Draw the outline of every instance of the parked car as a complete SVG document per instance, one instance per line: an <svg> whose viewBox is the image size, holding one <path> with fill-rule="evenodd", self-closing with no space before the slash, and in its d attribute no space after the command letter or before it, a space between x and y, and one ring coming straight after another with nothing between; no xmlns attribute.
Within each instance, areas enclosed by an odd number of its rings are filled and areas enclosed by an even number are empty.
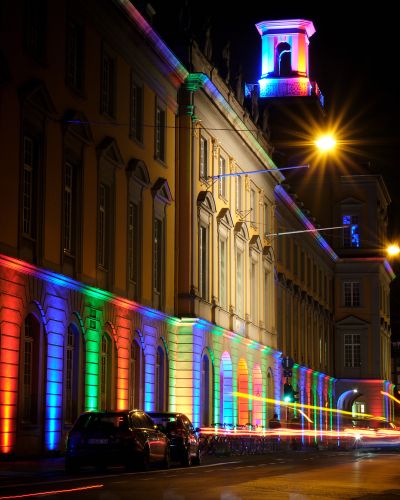
<svg viewBox="0 0 400 500"><path fill-rule="evenodd" d="M149 412L150 416L157 425L157 428L165 433L169 440L170 444L170 452L171 460L178 461L184 466L199 465L201 461L200 452L200 447L199 438L189 418L185 415L181 413L167 412Z"/></svg>
<svg viewBox="0 0 400 500"><path fill-rule="evenodd" d="M169 441L165 434L159 431L151 418L144 412L140 410L125 411L92 411L81 414L76 421L68 435L66 444L65 467L67 472L77 471L83 465L92 465L102 468L112 464L123 464L129 470L134 468L147 469L150 464L161 463L165 468L169 467L170 456Z"/></svg>

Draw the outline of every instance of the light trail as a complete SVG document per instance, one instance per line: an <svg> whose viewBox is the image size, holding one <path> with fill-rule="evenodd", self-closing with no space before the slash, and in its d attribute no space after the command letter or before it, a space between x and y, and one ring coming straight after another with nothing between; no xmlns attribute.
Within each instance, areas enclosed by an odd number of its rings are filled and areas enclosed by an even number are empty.
<svg viewBox="0 0 400 500"><path fill-rule="evenodd" d="M57 494L68 493L73 493L87 490L104 488L104 484L98 484L84 487L71 488L71 489L56 490L41 492L22 494L18 495L6 496L0 496L0 500L12 499L27 498L44 496L48 496Z"/></svg>
<svg viewBox="0 0 400 500"><path fill-rule="evenodd" d="M289 407L297 410L304 409L318 410L330 413L334 413L346 415L353 417L371 418L377 420L385 420L385 417L379 416L375 416L371 414L357 412L353 412L342 410L322 407L318 406L299 403L294 403L286 402L269 398L264 398L260 396L255 396L244 393L238 392L232 392L233 396L255 400L264 402L280 406Z"/></svg>
<svg viewBox="0 0 400 500"><path fill-rule="evenodd" d="M396 398L390 394L386 392L382 391L380 391L381 394L386 396L390 398L399 404L400 404L400 400Z"/></svg>

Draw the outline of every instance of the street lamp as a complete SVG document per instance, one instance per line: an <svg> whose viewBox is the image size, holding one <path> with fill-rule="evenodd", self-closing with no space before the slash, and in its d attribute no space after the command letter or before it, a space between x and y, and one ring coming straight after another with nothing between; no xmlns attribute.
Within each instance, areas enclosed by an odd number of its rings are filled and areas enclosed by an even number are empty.
<svg viewBox="0 0 400 500"><path fill-rule="evenodd" d="M391 243L393 244L389 244L386 249L387 255L390 257L394 257L399 255L400 253L400 248L398 244L396 243Z"/></svg>
<svg viewBox="0 0 400 500"><path fill-rule="evenodd" d="M317 140L314 141L314 142L318 149L322 152L327 152L335 148L336 144L336 140L329 134L320 136Z"/></svg>

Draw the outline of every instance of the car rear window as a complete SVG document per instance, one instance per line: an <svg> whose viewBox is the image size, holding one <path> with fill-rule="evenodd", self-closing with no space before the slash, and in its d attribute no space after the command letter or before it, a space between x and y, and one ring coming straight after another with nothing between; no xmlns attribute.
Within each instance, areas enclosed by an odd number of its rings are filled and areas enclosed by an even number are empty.
<svg viewBox="0 0 400 500"><path fill-rule="evenodd" d="M134 412L131 417L132 419L132 426L137 428L141 428L154 429L154 423L152 419L147 415L144 413Z"/></svg>
<svg viewBox="0 0 400 500"><path fill-rule="evenodd" d="M92 431L94 430L99 431L114 432L120 430L124 430L128 428L128 416L118 413L95 413L83 415L79 418L75 426L76 430Z"/></svg>

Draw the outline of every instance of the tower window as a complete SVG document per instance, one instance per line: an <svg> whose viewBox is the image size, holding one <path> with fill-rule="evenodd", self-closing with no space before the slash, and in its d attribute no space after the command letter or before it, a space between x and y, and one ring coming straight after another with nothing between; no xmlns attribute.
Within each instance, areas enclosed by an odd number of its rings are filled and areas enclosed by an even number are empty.
<svg viewBox="0 0 400 500"><path fill-rule="evenodd" d="M291 46L286 42L282 42L277 45L276 50L276 62L275 69L276 73L280 76L290 76L292 72L291 63Z"/></svg>

